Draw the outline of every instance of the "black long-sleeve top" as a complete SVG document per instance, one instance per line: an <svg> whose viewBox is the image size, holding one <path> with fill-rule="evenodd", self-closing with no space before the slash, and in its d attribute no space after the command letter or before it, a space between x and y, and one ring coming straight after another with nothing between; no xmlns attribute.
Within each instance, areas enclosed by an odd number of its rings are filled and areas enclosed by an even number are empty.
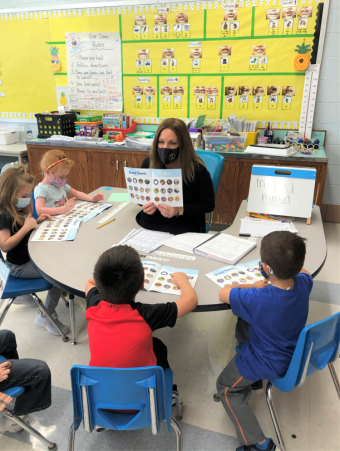
<svg viewBox="0 0 340 451"><path fill-rule="evenodd" d="M196 163L195 169L194 180L183 184L184 214L180 216L169 218L163 217L158 209L153 215L148 215L142 211L137 215L136 219L139 225L146 229L167 232L173 234L177 234L189 232L205 232L205 214L213 211L215 207L215 199L213 186L210 174L203 164ZM141 168L149 168L150 162L148 157L143 160Z"/></svg>

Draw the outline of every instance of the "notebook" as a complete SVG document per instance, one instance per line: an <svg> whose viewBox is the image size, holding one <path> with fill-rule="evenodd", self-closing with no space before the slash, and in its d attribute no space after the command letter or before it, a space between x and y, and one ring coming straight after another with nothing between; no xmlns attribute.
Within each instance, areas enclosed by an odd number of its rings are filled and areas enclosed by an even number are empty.
<svg viewBox="0 0 340 451"><path fill-rule="evenodd" d="M192 250L202 244L208 240L209 240L209 236L207 234L199 233L193 233L187 232L189 233L178 234L167 240L163 243L164 245L172 248L190 253L194 253Z"/></svg>

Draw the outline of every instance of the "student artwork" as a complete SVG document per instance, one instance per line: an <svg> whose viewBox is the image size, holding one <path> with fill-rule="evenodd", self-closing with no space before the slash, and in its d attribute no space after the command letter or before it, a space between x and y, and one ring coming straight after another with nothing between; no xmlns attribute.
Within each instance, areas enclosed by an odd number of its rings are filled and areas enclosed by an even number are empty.
<svg viewBox="0 0 340 451"><path fill-rule="evenodd" d="M88 221L104 211L105 209L109 208L113 205L111 204L95 203L85 201L76 203L74 208L66 213L54 216L55 218L62 219L66 219L79 220L82 222L88 222Z"/></svg>
<svg viewBox="0 0 340 451"><path fill-rule="evenodd" d="M229 265L207 274L206 275L209 279L222 288L226 286L231 285L254 284L256 281L265 280L260 271L259 264L259 260L254 260L247 263L239 264L235 266L231 266Z"/></svg>
<svg viewBox="0 0 340 451"><path fill-rule="evenodd" d="M144 290L148 291L152 291L169 294L181 295L181 291L179 287L175 285L171 282L171 277L173 273L178 272L183 272L188 276L188 280L191 286L194 287L197 280L199 274L198 270L178 268L167 266L163 266L154 262L146 261L142 261L144 272Z"/></svg>
<svg viewBox="0 0 340 451"><path fill-rule="evenodd" d="M86 50L86 47L80 43L80 40L79 36L75 33L70 33L69 32L67 41L70 49L69 54L71 56L78 54Z"/></svg>
<svg viewBox="0 0 340 451"><path fill-rule="evenodd" d="M124 168L126 182L131 202L144 205L146 203L153 202L157 205L159 203L175 207L183 207L183 201L182 174L181 169L174 169L168 170Z"/></svg>
<svg viewBox="0 0 340 451"><path fill-rule="evenodd" d="M305 45L305 40L303 40L302 46L298 45L297 46L295 50L295 51L299 54L295 56L294 61L294 69L300 71L306 70L308 67L310 61L309 60L309 55L306 54L311 51L310 46L311 45Z"/></svg>
<svg viewBox="0 0 340 451"><path fill-rule="evenodd" d="M51 61L50 59L51 65L51 70L54 72L60 71L61 65L59 57L59 50L56 46L52 46L48 49L50 50Z"/></svg>
<svg viewBox="0 0 340 451"><path fill-rule="evenodd" d="M7 266L4 262L4 261L0 259L0 300L2 296L5 289L6 285L9 275L10 272L8 267Z"/></svg>
<svg viewBox="0 0 340 451"><path fill-rule="evenodd" d="M66 219L57 218L57 216L55 216L56 219L49 221L43 221L35 232L33 237L31 241L47 242L48 241L70 241L74 240L80 225L82 221L78 218L70 217Z"/></svg>

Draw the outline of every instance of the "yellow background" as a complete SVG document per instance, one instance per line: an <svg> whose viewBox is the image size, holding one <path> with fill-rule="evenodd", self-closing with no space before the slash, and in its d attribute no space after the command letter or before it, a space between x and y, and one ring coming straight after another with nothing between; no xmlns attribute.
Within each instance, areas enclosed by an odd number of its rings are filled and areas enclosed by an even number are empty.
<svg viewBox="0 0 340 451"><path fill-rule="evenodd" d="M124 108L127 113L135 116L139 116L144 115L145 111L149 117L153 117L157 116L157 99L158 95L157 88L157 76L150 76L146 75L149 79L149 83L138 83L138 78L145 77L144 75L133 77L126 77L124 81L123 93L124 103ZM140 86L144 87L151 86L155 87L155 94L153 97L153 108L149 109L146 109L145 96L142 96L144 106L143 110L137 109L135 106L135 95L131 92L133 92L133 86ZM143 111L143 114L140 112Z"/></svg>
<svg viewBox="0 0 340 451"><path fill-rule="evenodd" d="M207 19L206 34L206 38L216 38L221 37L221 24L224 20L224 9L217 9L213 10L207 10ZM239 8L237 15L237 20L239 23L239 37L251 36L251 28L252 8Z"/></svg>

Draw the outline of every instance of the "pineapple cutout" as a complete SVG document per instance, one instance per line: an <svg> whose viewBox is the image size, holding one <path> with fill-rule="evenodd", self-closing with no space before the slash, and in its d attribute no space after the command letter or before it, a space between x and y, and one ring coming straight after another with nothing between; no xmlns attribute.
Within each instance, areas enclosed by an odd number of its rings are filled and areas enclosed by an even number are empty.
<svg viewBox="0 0 340 451"><path fill-rule="evenodd" d="M59 50L57 47L53 46L52 46L48 49L50 50L51 60L51 70L54 72L59 71L61 67L59 56Z"/></svg>
<svg viewBox="0 0 340 451"><path fill-rule="evenodd" d="M310 46L311 45L305 45L305 38L302 45L297 45L297 48L294 50L299 54L295 56L294 63L294 69L298 71L301 71L306 70L309 64L309 55L306 54L311 51Z"/></svg>
<svg viewBox="0 0 340 451"><path fill-rule="evenodd" d="M67 104L67 99L64 92L61 92L60 100L59 100L61 105L64 106Z"/></svg>

